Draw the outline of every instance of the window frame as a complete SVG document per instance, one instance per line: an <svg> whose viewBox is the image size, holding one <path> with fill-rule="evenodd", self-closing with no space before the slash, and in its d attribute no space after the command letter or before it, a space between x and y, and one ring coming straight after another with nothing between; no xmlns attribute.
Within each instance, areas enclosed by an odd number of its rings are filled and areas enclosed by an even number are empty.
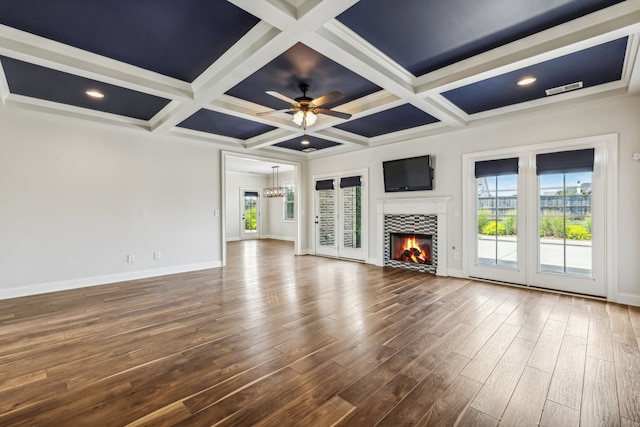
<svg viewBox="0 0 640 427"><path fill-rule="evenodd" d="M283 213L282 218L284 222L295 222L295 201L296 197L294 184L292 182L289 182L282 185L286 190L285 197L283 197ZM292 214L291 218L286 217L288 212L287 208L289 204L292 206ZM287 199L290 192L293 196L292 201Z"/></svg>

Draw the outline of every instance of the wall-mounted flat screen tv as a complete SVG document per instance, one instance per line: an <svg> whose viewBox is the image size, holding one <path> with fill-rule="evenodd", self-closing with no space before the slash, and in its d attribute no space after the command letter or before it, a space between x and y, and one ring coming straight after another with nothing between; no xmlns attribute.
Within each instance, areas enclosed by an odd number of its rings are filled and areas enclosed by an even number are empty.
<svg viewBox="0 0 640 427"><path fill-rule="evenodd" d="M400 192L429 190L433 190L433 170L431 166L431 155L386 161L383 162L383 172L385 192Z"/></svg>

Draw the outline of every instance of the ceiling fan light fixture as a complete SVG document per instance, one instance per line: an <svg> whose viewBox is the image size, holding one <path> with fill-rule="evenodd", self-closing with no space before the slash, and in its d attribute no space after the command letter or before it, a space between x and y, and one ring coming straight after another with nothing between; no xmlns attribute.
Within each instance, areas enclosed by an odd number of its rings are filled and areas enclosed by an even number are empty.
<svg viewBox="0 0 640 427"><path fill-rule="evenodd" d="M293 116L293 121L299 126L303 126L303 123L305 123L305 116L306 118L306 126L311 126L316 122L317 118L316 114L310 111L306 111L298 110Z"/></svg>

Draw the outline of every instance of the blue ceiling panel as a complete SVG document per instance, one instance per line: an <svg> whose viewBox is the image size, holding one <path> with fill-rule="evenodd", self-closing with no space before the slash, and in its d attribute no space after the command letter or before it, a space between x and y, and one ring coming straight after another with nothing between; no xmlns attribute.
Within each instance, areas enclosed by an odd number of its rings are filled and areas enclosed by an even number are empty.
<svg viewBox="0 0 640 427"><path fill-rule="evenodd" d="M624 1L620 0L549 0L541 1L519 0L485 0L481 1L465 0L361 0L337 18L337 19L416 76L424 74L530 35Z"/></svg>
<svg viewBox="0 0 640 427"><path fill-rule="evenodd" d="M246 140L272 130L275 129L274 127L233 116L205 109L201 109L196 113L182 122L177 126L208 133Z"/></svg>
<svg viewBox="0 0 640 427"><path fill-rule="evenodd" d="M369 138L385 134L438 122L437 119L410 104L406 104L401 106L387 110L361 118L357 120L352 120L335 127L361 135Z"/></svg>
<svg viewBox="0 0 640 427"><path fill-rule="evenodd" d="M456 105L468 114L476 113L547 97L544 90L582 81L585 88L599 85L621 79L627 43L626 37L571 54L465 86L443 93L443 96ZM521 78L531 76L537 79L532 85L518 87L517 83Z"/></svg>
<svg viewBox="0 0 640 427"><path fill-rule="evenodd" d="M298 43L227 92L226 94L275 109L284 109L291 105L264 92L269 90L278 92L293 99L302 95L298 85L303 82L310 86L307 96L316 98L332 91L340 91L344 97L331 104L326 104L324 108L331 108L359 98L378 91L379 87L360 76L303 44Z"/></svg>
<svg viewBox="0 0 640 427"><path fill-rule="evenodd" d="M11 93L54 102L100 111L143 120L149 120L169 103L169 100L151 95L62 72L5 57L0 57ZM101 99L92 98L86 95L86 90L98 90L106 96Z"/></svg>
<svg viewBox="0 0 640 427"><path fill-rule="evenodd" d="M336 146L341 145L341 144L336 142L327 140L313 136L306 135L275 144L273 145L283 148L299 151L303 151L307 149L312 149L319 150ZM310 143L305 145L301 141L307 140Z"/></svg>
<svg viewBox="0 0 640 427"><path fill-rule="evenodd" d="M0 23L21 30L178 79L191 82L255 25L258 19L227 1L195 0L170 1L166 0L54 0L0 0Z"/></svg>

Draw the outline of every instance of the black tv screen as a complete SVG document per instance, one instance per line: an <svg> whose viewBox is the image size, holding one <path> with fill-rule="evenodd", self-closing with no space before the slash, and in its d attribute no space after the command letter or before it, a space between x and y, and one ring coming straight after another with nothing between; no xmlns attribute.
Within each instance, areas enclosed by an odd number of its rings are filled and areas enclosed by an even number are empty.
<svg viewBox="0 0 640 427"><path fill-rule="evenodd" d="M383 172L385 192L399 192L412 191L433 190L433 171L431 167L431 155L387 161L383 162Z"/></svg>

